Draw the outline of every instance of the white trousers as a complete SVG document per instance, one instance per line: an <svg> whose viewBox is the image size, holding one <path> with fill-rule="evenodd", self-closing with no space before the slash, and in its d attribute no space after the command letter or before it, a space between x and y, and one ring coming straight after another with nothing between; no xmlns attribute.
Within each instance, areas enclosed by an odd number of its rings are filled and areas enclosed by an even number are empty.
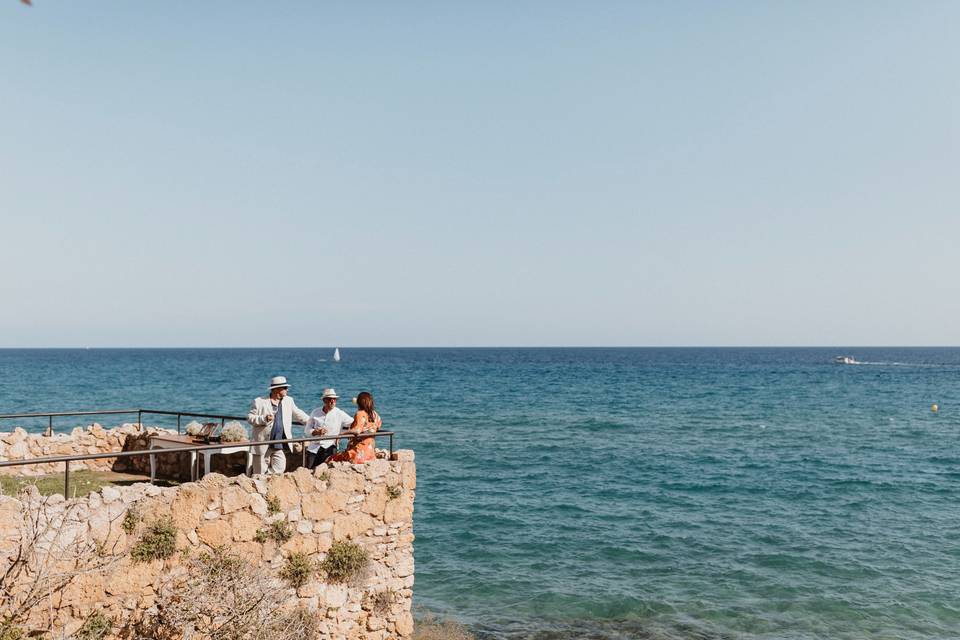
<svg viewBox="0 0 960 640"><path fill-rule="evenodd" d="M253 473L256 474L264 473L269 474L281 474L285 472L287 463L286 455L283 449L275 449L271 448L262 456L254 456L253 467Z"/></svg>

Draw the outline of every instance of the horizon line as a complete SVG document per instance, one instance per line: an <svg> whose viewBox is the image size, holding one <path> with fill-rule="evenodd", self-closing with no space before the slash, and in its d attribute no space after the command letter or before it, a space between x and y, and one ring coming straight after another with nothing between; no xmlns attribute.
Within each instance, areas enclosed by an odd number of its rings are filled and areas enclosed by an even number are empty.
<svg viewBox="0 0 960 640"><path fill-rule="evenodd" d="M960 345L908 344L892 345L873 344L851 345L836 344L808 345L721 345L696 344L692 345L427 345L405 346L244 346L60 346L0 346L0 351L25 350L76 350L80 351L93 350L255 350L276 349L299 350L331 350L335 348L352 350L373 349L786 349L865 349L888 348L960 348Z"/></svg>

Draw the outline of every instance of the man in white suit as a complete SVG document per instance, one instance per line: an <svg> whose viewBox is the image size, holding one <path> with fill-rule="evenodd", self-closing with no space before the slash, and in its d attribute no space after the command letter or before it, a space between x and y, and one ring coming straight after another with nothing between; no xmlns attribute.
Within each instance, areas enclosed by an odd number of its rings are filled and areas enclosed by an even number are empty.
<svg viewBox="0 0 960 640"><path fill-rule="evenodd" d="M294 420L305 424L310 417L297 407L292 397L287 395L289 384L284 376L276 376L271 379L268 396L254 399L247 421L253 426L252 440L257 441L287 439L292 438L291 426ZM282 474L286 468L286 459L285 450L289 450L289 444L260 445L254 448L253 473Z"/></svg>

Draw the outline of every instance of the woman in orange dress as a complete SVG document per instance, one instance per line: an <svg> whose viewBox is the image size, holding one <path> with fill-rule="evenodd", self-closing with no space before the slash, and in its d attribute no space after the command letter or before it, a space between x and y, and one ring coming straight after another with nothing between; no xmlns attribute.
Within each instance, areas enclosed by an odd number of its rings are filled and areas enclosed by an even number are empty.
<svg viewBox="0 0 960 640"><path fill-rule="evenodd" d="M356 401L358 408L351 427L341 433L352 433L356 434L373 433L379 430L382 424L379 414L375 411L373 395L368 392L361 392L357 397ZM345 450L328 458L326 462L350 462L356 464L361 464L376 459L375 438L371 437L355 437Z"/></svg>

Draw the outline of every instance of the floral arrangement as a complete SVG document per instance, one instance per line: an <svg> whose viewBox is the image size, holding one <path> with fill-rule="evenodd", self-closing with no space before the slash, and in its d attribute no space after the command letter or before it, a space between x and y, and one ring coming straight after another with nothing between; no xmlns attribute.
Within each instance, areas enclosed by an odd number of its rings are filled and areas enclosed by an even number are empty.
<svg viewBox="0 0 960 640"><path fill-rule="evenodd" d="M233 421L226 423L221 431L221 442L239 442L247 440L247 434L246 430L242 424L236 421Z"/></svg>
<svg viewBox="0 0 960 640"><path fill-rule="evenodd" d="M187 435L194 436L199 436L202 432L205 426L199 422L196 421L192 421L186 425L185 431Z"/></svg>

